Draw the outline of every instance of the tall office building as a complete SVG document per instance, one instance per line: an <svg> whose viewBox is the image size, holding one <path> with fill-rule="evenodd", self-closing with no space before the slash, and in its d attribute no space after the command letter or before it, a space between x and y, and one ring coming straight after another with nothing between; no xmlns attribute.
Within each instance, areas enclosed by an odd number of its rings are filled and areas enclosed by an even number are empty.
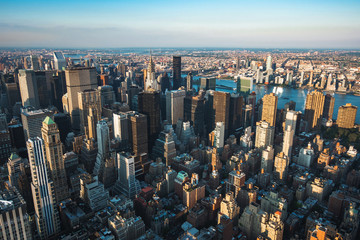
<svg viewBox="0 0 360 240"><path fill-rule="evenodd" d="M135 161L134 156L130 156L130 155L124 152L117 154L117 162L118 179L115 185L115 189L114 190L118 193L124 194L126 196L132 199L140 192L140 184L136 178L135 177Z"/></svg>
<svg viewBox="0 0 360 240"><path fill-rule="evenodd" d="M92 211L98 211L106 207L107 206L107 202L109 198L109 192L105 189L103 184L98 180L98 176L93 176L89 174L86 175L80 178L80 198L82 199L88 204Z"/></svg>
<svg viewBox="0 0 360 240"><path fill-rule="evenodd" d="M189 72L186 78L186 89L187 91L191 91L193 88L193 76L191 72Z"/></svg>
<svg viewBox="0 0 360 240"><path fill-rule="evenodd" d="M10 186L6 188L0 188L0 233L1 231L0 238L3 240L17 239L30 240L32 239L32 234L30 220L29 222L30 217L26 211L26 202L15 187Z"/></svg>
<svg viewBox="0 0 360 240"><path fill-rule="evenodd" d="M132 143L132 149L136 156L140 156L141 154L148 153L148 130L147 132L148 126L148 118L146 115L135 112L133 112L135 113L130 115L131 126L131 130L132 134L131 133Z"/></svg>
<svg viewBox="0 0 360 240"><path fill-rule="evenodd" d="M97 123L97 129L96 127L97 133L98 152L97 155L95 165L93 173L96 175L99 175L99 179L102 179L104 168L106 158L109 157L110 151L110 141L109 128L107 122L103 120L102 120Z"/></svg>
<svg viewBox="0 0 360 240"><path fill-rule="evenodd" d="M287 156L282 152L281 152L276 155L274 163L274 176L276 179L284 181L286 179L287 175L288 168L289 164L289 157Z"/></svg>
<svg viewBox="0 0 360 240"><path fill-rule="evenodd" d="M62 98L63 96L66 92L66 87L65 72L63 71L55 71L50 81L50 85L51 101L54 106L60 111L58 112L63 112L63 107Z"/></svg>
<svg viewBox="0 0 360 240"><path fill-rule="evenodd" d="M190 121L194 129L195 135L200 134L198 135L203 136L204 132L204 118L205 104L205 100L203 96L199 94L200 95L194 96L186 96L184 99L184 121Z"/></svg>
<svg viewBox="0 0 360 240"><path fill-rule="evenodd" d="M35 108L40 108L39 98L37 88L38 90L37 83L35 76L34 71L30 70L19 70L19 83L21 96L22 104L24 107L29 106L31 106Z"/></svg>
<svg viewBox="0 0 360 240"><path fill-rule="evenodd" d="M199 85L200 90L215 90L216 86L216 78L200 78L200 87Z"/></svg>
<svg viewBox="0 0 360 240"><path fill-rule="evenodd" d="M181 56L173 56L173 89L176 90L182 86L181 69Z"/></svg>
<svg viewBox="0 0 360 240"><path fill-rule="evenodd" d="M78 103L80 119L80 132L85 133L86 139L92 139L92 138L96 139L96 126L97 122L101 119L101 113L102 109L101 104L101 92L99 89L93 90L95 89L86 90L78 93Z"/></svg>
<svg viewBox="0 0 360 240"><path fill-rule="evenodd" d="M131 122L129 118L127 113L120 112L118 113L113 113L113 122L114 136L120 143L121 147L127 148L127 147L131 145Z"/></svg>
<svg viewBox="0 0 360 240"><path fill-rule="evenodd" d="M330 95L331 94L326 94L325 97L324 107L323 114L323 118L327 119L332 119L333 115L335 99L336 98Z"/></svg>
<svg viewBox="0 0 360 240"><path fill-rule="evenodd" d="M242 126L242 116L244 101L243 96L241 96L238 94L231 94L230 99L229 118L229 134L232 134L238 129Z"/></svg>
<svg viewBox="0 0 360 240"><path fill-rule="evenodd" d="M149 149L150 152L161 130L160 114L160 92L156 91L143 91L145 92L141 92L138 96L138 108L139 112L144 114L147 115L148 119L147 123L148 125Z"/></svg>
<svg viewBox="0 0 360 240"><path fill-rule="evenodd" d="M95 68L68 68L65 72L67 91L63 98L63 104L66 110L71 116L72 128L76 130L80 130L80 117L78 97L78 92L82 92L86 90L93 89L97 88L97 74Z"/></svg>
<svg viewBox="0 0 360 240"><path fill-rule="evenodd" d="M271 55L268 55L266 63L266 71L272 70L272 59Z"/></svg>
<svg viewBox="0 0 360 240"><path fill-rule="evenodd" d="M297 111L290 110L286 112L284 127L284 131L289 127L287 126L291 126L291 127L295 132L295 134L297 134L299 133L300 121L300 115L301 113Z"/></svg>
<svg viewBox="0 0 360 240"><path fill-rule="evenodd" d="M54 71L43 71L23 70L19 70L19 74L18 74L20 90L22 102L22 106L31 106L37 108L45 108L49 106L52 102L51 101L52 97L51 92L51 80L52 82Z"/></svg>
<svg viewBox="0 0 360 240"><path fill-rule="evenodd" d="M40 70L39 60L37 56L35 55L31 55L30 58L32 67L32 71L33 70L37 71Z"/></svg>
<svg viewBox="0 0 360 240"><path fill-rule="evenodd" d="M60 232L60 221L58 211L56 206L56 201L53 182L49 178L44 147L44 142L40 137L28 139L27 143L28 155L29 159L32 178L31 188L32 190L33 200L35 208L35 220L37 229L37 233L41 239L46 239L55 235Z"/></svg>
<svg viewBox="0 0 360 240"><path fill-rule="evenodd" d="M62 144L60 140L60 136L58 128L56 124L50 117L46 117L43 123L42 130L41 128L42 134L42 138L44 142L44 146L46 155L47 165L51 178L53 182L54 186L56 201L59 202L69 197L69 193L68 189L67 180L64 162L63 155L63 148Z"/></svg>
<svg viewBox="0 0 360 240"><path fill-rule="evenodd" d="M34 110L30 108L23 108L21 113L21 117L23 126L24 134L26 141L28 138L41 137L41 133L42 123L47 116L53 118L53 112L49 110L46 109Z"/></svg>
<svg viewBox="0 0 360 240"><path fill-rule="evenodd" d="M263 100L262 107L262 116L261 120L270 123L270 126L275 126L277 109L278 98L274 93L270 93L270 94L265 95L262 100Z"/></svg>
<svg viewBox="0 0 360 240"><path fill-rule="evenodd" d="M269 173L271 173L273 168L274 156L274 148L271 146L267 146L262 152L261 165L261 169L264 169L264 172Z"/></svg>
<svg viewBox="0 0 360 240"><path fill-rule="evenodd" d="M294 129L289 125L285 131L284 134L283 141L283 145L282 152L284 152L284 154L290 158L291 158L291 155L293 143L294 133Z"/></svg>
<svg viewBox="0 0 360 240"><path fill-rule="evenodd" d="M273 144L275 133L275 128L265 121L261 121L256 123L256 130L255 147L261 148L265 148L268 146L272 146Z"/></svg>
<svg viewBox="0 0 360 240"><path fill-rule="evenodd" d="M175 125L179 119L183 120L184 114L184 99L186 94L186 90L172 90L174 91L170 91L166 92L166 117L169 123L173 125Z"/></svg>
<svg viewBox="0 0 360 240"><path fill-rule="evenodd" d="M308 129L314 129L319 127L321 122L324 106L325 97L322 92L315 90L307 95L305 107L305 121L307 121L308 125Z"/></svg>
<svg viewBox="0 0 360 240"><path fill-rule="evenodd" d="M237 84L236 91L236 92L243 95L247 95L251 92L253 87L253 83L254 79L252 77L248 77L238 76L236 78L235 76L236 82L236 86Z"/></svg>
<svg viewBox="0 0 360 240"><path fill-rule="evenodd" d="M63 70L63 68L66 68L66 60L62 52L54 52L54 68L57 70Z"/></svg>
<svg viewBox="0 0 360 240"><path fill-rule="evenodd" d="M214 132L214 146L217 148L222 148L224 147L225 133L225 127L223 122L217 122L216 125Z"/></svg>
<svg viewBox="0 0 360 240"><path fill-rule="evenodd" d="M215 123L218 122L223 122L225 127L225 137L226 139L229 133L229 118L230 98L230 94L225 92L214 91L213 102L213 111L215 115L214 117L214 121L212 122L213 126L213 130L215 127Z"/></svg>
<svg viewBox="0 0 360 240"><path fill-rule="evenodd" d="M353 128L355 123L356 115L357 111L357 107L352 105L351 103L347 103L346 105L340 106L338 111L337 120L336 122L339 128Z"/></svg>

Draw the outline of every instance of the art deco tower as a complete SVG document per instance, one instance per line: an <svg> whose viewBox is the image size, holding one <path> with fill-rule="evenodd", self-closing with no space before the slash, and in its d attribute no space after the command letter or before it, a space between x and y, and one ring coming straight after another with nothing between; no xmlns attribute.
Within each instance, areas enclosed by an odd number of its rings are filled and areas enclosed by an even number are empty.
<svg viewBox="0 0 360 240"><path fill-rule="evenodd" d="M63 157L62 144L60 140L59 130L56 124L50 117L46 117L43 122L42 133L42 137L44 141L44 146L45 150L48 169L52 180L54 184L54 186L56 201L59 202L65 199L69 196L67 181L64 163Z"/></svg>

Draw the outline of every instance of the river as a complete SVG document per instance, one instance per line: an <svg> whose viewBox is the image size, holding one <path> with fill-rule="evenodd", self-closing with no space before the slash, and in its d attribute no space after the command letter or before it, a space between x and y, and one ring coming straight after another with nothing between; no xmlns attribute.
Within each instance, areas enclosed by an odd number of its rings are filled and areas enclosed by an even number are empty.
<svg viewBox="0 0 360 240"><path fill-rule="evenodd" d="M286 103L292 100L292 101L296 102L296 110L304 113L306 96L309 91L306 89L298 89L287 87L257 85L253 84L253 91L255 91L257 98L257 100L261 98L266 94L273 92L279 97L278 102L278 107L279 109L283 108ZM346 104L346 103L350 103L355 106L360 107L360 96L356 96L349 94L340 94L334 93L335 101L334 108L333 119L336 119L339 107ZM221 85L229 87L236 90L236 83L232 80L223 80L217 79L216 84L216 90L219 91L231 92L235 92L235 90L229 90L218 87ZM356 123L360 123L360 109L358 109L356 117ZM193 80L194 79L198 79L198 76L194 76ZM193 86L198 90L198 85ZM184 74L183 77L187 77Z"/></svg>

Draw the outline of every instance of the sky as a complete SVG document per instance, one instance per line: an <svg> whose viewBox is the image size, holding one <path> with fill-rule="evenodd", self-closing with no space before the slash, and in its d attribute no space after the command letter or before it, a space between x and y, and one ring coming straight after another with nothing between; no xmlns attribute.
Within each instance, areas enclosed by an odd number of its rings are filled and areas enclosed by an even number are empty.
<svg viewBox="0 0 360 240"><path fill-rule="evenodd" d="M55 48L111 48L134 47L210 47L233 48L337 48L360 49L360 0L325 1L321 0L259 0L255 1L249 0L216 0L179 0L175 1L155 0L112 1L108 0L99 1L67 0L58 1L0 0L0 47L32 47Z"/></svg>

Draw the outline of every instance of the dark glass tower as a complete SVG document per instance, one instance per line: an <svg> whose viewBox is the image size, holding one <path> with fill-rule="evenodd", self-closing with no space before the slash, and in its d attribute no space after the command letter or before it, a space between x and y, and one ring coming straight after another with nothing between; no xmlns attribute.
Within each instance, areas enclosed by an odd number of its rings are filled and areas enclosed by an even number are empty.
<svg viewBox="0 0 360 240"><path fill-rule="evenodd" d="M182 83L181 74L181 57L179 56L173 56L173 89L176 90L180 87L181 87Z"/></svg>

